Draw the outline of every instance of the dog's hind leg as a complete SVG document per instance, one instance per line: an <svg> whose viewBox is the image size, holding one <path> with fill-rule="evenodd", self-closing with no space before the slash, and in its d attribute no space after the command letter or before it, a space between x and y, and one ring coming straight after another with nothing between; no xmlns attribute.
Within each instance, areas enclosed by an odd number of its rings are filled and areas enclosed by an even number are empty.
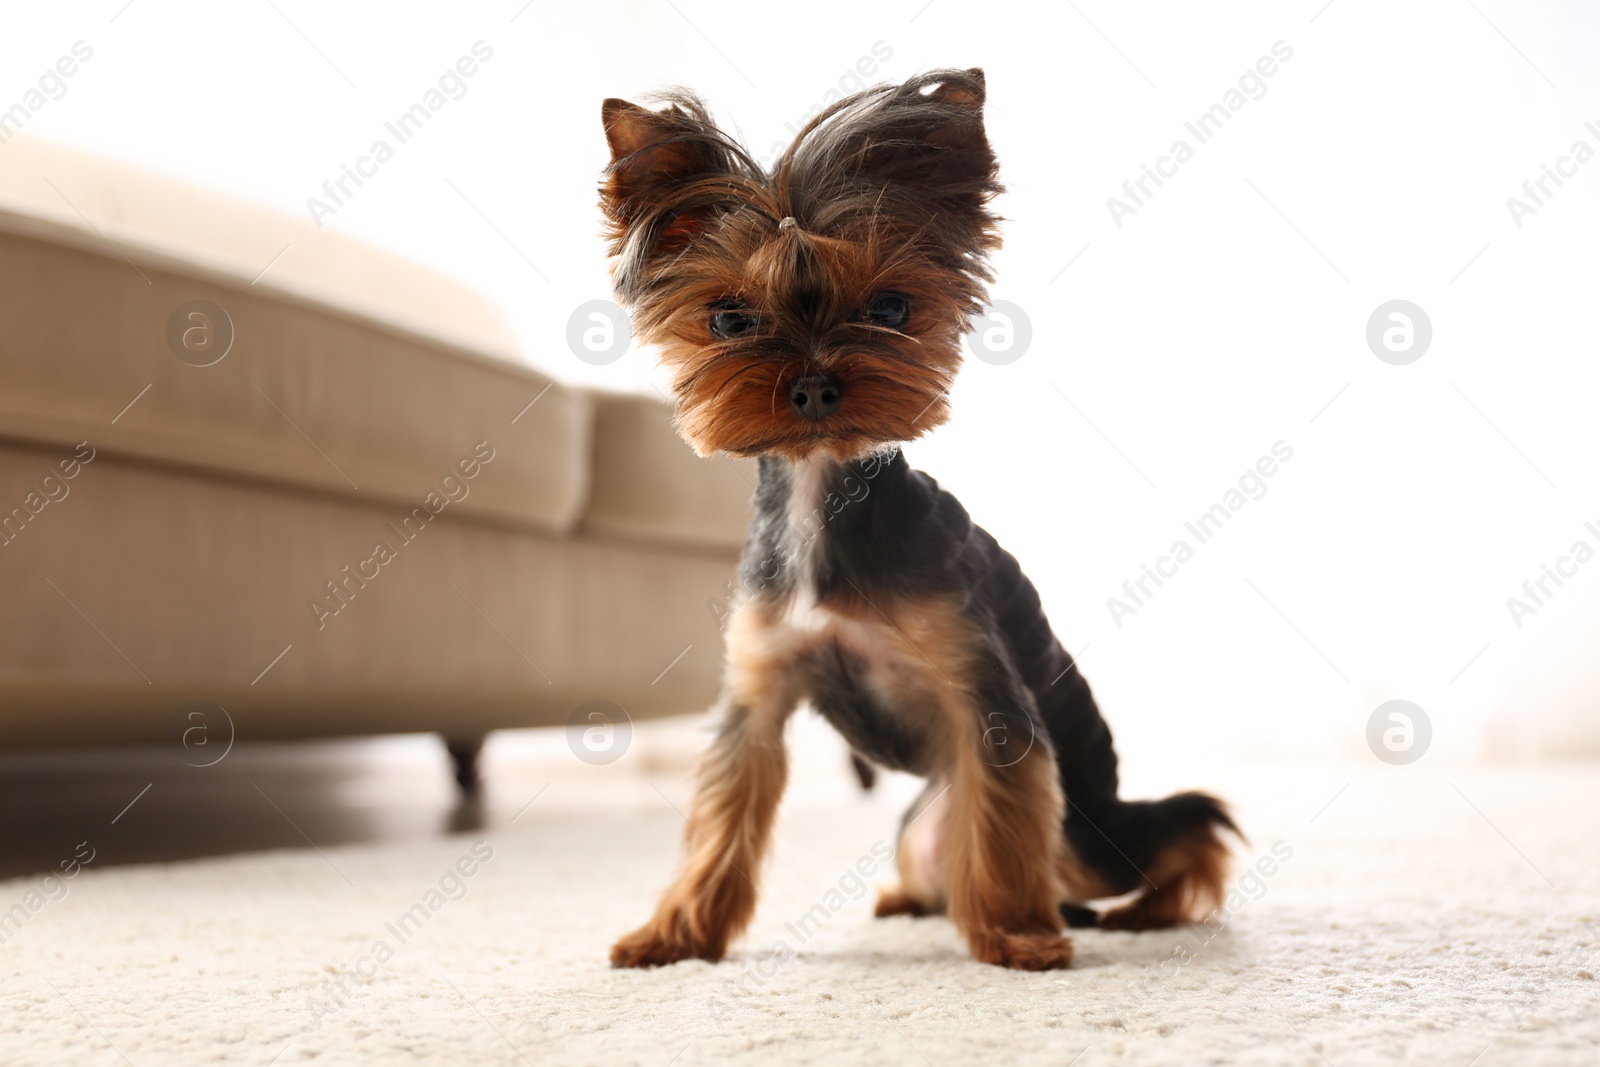
<svg viewBox="0 0 1600 1067"><path fill-rule="evenodd" d="M899 886L880 890L874 913L879 918L902 914L917 917L943 913L946 907L944 880L944 835L949 806L948 794L952 784L946 776L938 776L930 780L903 818L896 850L896 864L900 879Z"/></svg>

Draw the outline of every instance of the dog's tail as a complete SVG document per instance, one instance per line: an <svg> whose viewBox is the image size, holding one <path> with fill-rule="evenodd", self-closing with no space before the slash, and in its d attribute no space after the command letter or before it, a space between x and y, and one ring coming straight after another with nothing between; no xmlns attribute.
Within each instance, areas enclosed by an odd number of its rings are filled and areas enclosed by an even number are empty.
<svg viewBox="0 0 1600 1067"><path fill-rule="evenodd" d="M1111 896L1140 891L1137 899L1099 915L1098 926L1107 929L1136 930L1160 928L1201 919L1223 903L1229 868L1229 848L1224 833L1242 836L1223 802L1205 793L1183 792L1158 801L1125 801L1115 798L1085 807L1070 802L1064 829L1077 860L1098 876ZM1089 923L1084 909L1074 908L1062 912L1070 923Z"/></svg>

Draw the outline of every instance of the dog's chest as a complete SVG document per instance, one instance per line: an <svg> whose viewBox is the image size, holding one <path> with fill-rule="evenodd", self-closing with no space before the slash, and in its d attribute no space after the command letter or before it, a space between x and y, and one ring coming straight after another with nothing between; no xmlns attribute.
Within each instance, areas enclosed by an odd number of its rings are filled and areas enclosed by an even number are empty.
<svg viewBox="0 0 1600 1067"><path fill-rule="evenodd" d="M830 472L824 464L799 463L794 471L782 552L788 574L781 586L783 593L767 613L764 640L772 650L801 670L821 673L817 688L835 688L848 682L866 690L863 695L888 709L925 689L929 663L907 637L904 621L896 625L902 606L882 594L875 596L853 582L835 583L832 599L823 599L818 586L826 553L835 566L850 549L836 539L829 521Z"/></svg>
<svg viewBox="0 0 1600 1067"><path fill-rule="evenodd" d="M905 653L904 643L887 622L837 610L818 603L811 594L797 593L784 602L780 617L766 628L766 639L774 650L797 665L809 664L820 670L827 671L834 656L841 660L843 668L859 675L880 692L886 692L918 673Z"/></svg>

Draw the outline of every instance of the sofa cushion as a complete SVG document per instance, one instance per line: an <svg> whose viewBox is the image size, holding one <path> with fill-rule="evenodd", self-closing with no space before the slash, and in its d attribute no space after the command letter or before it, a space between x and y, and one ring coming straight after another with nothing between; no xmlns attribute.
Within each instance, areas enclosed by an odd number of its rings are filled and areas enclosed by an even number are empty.
<svg viewBox="0 0 1600 1067"><path fill-rule="evenodd" d="M173 741L175 709L188 700L212 701L226 710L243 738L429 730L468 736L500 727L562 725L586 701L608 700L634 719L704 709L715 696L721 673L720 611L734 555L546 536L500 524L455 519L451 508L419 531L404 530L404 511L354 494L328 496L131 461L113 454L0 444L0 586L0 747ZM497 458L477 478L486 484L502 473Z"/></svg>
<svg viewBox="0 0 1600 1067"><path fill-rule="evenodd" d="M576 527L586 502L593 404L588 397L513 362L509 328L493 305L446 278L314 227L20 137L6 145L0 176L0 309L5 381L0 393L0 436L64 446L87 440L110 452L408 506L423 506L429 494L452 496L454 511L566 534ZM458 471L482 441L495 451L495 477L465 484ZM215 363L185 347L184 330L232 343ZM184 310L198 300L214 306L194 320Z"/></svg>
<svg viewBox="0 0 1600 1067"><path fill-rule="evenodd" d="M719 549L741 549L751 510L756 474L756 462L721 456L699 459L674 431L670 408L653 397L592 392L595 409L595 435L589 504L581 527L586 534Z"/></svg>
<svg viewBox="0 0 1600 1067"><path fill-rule="evenodd" d="M513 326L494 302L458 280L305 221L180 180L71 149L24 133L6 141L0 176L0 206L17 214L61 221L87 233L95 250L114 251L92 229L96 227L113 239L122 234L148 252L248 281L304 302L325 304L348 314L445 341L460 348L514 362L520 357Z"/></svg>

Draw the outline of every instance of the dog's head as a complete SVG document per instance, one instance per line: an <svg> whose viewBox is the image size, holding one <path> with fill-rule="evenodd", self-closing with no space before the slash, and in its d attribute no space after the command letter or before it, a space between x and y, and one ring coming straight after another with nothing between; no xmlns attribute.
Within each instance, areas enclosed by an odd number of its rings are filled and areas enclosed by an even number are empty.
<svg viewBox="0 0 1600 1067"><path fill-rule="evenodd" d="M960 338L986 301L987 255L1001 243L989 202L1001 190L983 122L984 78L977 69L933 71L899 85L874 87L834 103L806 125L769 173L713 123L701 101L684 91L663 95L661 111L610 98L602 107L612 157L601 193L618 298L632 313L636 336L657 346L673 372L680 430L697 452L855 458L880 445L914 439L948 418L946 395L960 363Z"/></svg>

